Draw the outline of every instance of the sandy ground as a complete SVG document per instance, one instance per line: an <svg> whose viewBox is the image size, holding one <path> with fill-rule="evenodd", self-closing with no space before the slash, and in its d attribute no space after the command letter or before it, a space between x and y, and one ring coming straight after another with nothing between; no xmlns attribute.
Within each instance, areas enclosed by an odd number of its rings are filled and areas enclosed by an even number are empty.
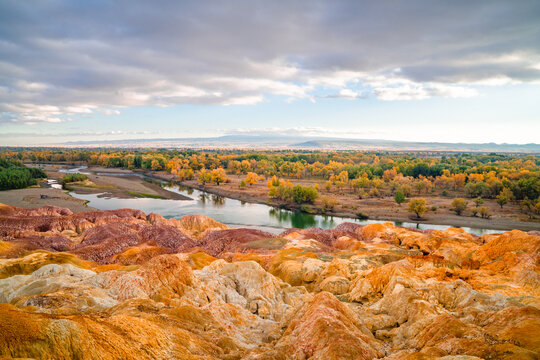
<svg viewBox="0 0 540 360"><path fill-rule="evenodd" d="M91 186L81 186L76 183L69 185L75 193L99 193L106 197L129 198L135 197L132 193L144 194L162 197L168 199L184 200L189 198L179 194L165 190L158 185L144 180L141 177L134 175L132 171L123 169L114 169L98 167L86 168L80 171L86 173L91 182ZM65 174L58 171L63 167L46 165L44 168L50 178L60 180ZM118 176L106 175L97 175L100 173L112 173L123 174Z"/></svg>
<svg viewBox="0 0 540 360"><path fill-rule="evenodd" d="M469 215L458 216L450 210L453 197L444 198L425 195L418 196L426 199L428 210L421 220L417 219L407 211L407 201L400 206L395 203L393 197L360 199L355 194L349 193L339 194L333 190L330 194L324 190L320 190L320 195L327 195L336 197L339 203L333 211L326 211L328 215L356 218L358 213L363 213L373 220L413 222L481 228L502 230L519 229L527 231L534 230L540 230L540 219L530 221L525 214L521 213L518 206L513 204L506 204L502 210L493 199L485 199L483 205L491 211L493 215L489 220ZM278 200L269 198L266 181L262 181L257 184L240 189L239 184L246 176L236 176L232 175L229 183L219 185L209 184L203 186L195 180L183 181L182 184L224 196L248 202L267 204L295 210L299 209L298 205L284 203ZM301 180L292 179L293 184L313 185L317 182L322 189L323 181ZM318 199L312 207L315 213L320 213L322 206ZM470 209L474 205L471 199L467 199ZM436 210L431 210L432 206L436 206Z"/></svg>
<svg viewBox="0 0 540 360"><path fill-rule="evenodd" d="M13 190L0 191L0 203L21 207L30 208L37 208L48 205L58 206L71 209L74 212L81 212L95 210L97 210L86 205L84 200L82 200L72 197L64 190L50 188L33 187L29 188Z"/></svg>

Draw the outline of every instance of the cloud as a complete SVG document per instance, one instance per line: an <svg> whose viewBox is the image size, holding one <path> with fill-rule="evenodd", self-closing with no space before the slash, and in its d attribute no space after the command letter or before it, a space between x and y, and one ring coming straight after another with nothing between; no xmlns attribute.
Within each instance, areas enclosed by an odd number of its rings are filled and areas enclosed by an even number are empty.
<svg viewBox="0 0 540 360"><path fill-rule="evenodd" d="M19 138L48 138L53 139L57 138L80 137L107 137L128 136L132 136L151 135L160 134L163 132L155 131L131 131L113 130L111 131L80 131L58 132L51 132L47 133L41 132L18 132L0 133L0 138L8 139Z"/></svg>
<svg viewBox="0 0 540 360"><path fill-rule="evenodd" d="M91 114L96 106L92 105L76 105L66 106L44 105L39 105L31 103L18 103L0 103L0 123L5 122L21 122L29 125L33 125L39 123L60 123L72 120L69 116L80 114Z"/></svg>
<svg viewBox="0 0 540 360"><path fill-rule="evenodd" d="M511 83L540 81L540 21L540 1L453 1L415 0L391 3L367 1L326 1L270 2L261 0L209 1L163 1L159 3L99 0L90 2L19 0L5 0L0 3L0 121L29 123L66 121L74 116L98 113L115 116L118 108L134 106L168 106L180 104L219 105L247 105L263 102L269 96L283 96L287 101L320 97L358 99L371 95L381 100L406 100L436 97L468 97L478 95L475 85L497 86Z"/></svg>
<svg viewBox="0 0 540 360"><path fill-rule="evenodd" d="M338 93L336 93L325 95L321 95L317 97L322 98L332 99L337 98L353 100L356 99L363 99L367 98L367 94L366 92L351 90L353 89L343 88L345 89L340 89Z"/></svg>
<svg viewBox="0 0 540 360"><path fill-rule="evenodd" d="M107 116L118 115L122 113L119 110L103 108L104 109L100 109L99 112Z"/></svg>
<svg viewBox="0 0 540 360"><path fill-rule="evenodd" d="M451 86L440 84L414 84L400 84L396 86L380 87L375 88L374 92L379 99L388 101L401 100L421 100L433 97L458 98L464 98L478 96L478 91L472 88L456 86Z"/></svg>

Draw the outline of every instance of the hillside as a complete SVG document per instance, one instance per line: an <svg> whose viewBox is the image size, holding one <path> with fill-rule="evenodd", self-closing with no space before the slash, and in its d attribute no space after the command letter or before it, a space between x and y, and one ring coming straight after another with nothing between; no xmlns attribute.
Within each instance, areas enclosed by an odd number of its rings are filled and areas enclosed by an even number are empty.
<svg viewBox="0 0 540 360"><path fill-rule="evenodd" d="M537 359L540 351L540 237L538 232L511 231L495 235L473 236L459 229L423 232L384 224L361 225L345 223L333 229L290 229L277 236L254 229L233 229L204 216L190 215L177 220L129 209L76 213L57 207L26 209L0 205L0 356L9 358L100 359L371 359Z"/></svg>
<svg viewBox="0 0 540 360"><path fill-rule="evenodd" d="M458 152L462 151L475 152L494 152L527 153L535 154L540 153L540 144L531 143L527 144L463 143L418 142L372 139L354 139L319 137L281 136L231 135L203 138L171 138L137 139L78 141L48 145L65 146L78 146L99 147L103 146L130 147L166 147L197 148L245 148L268 149L304 149L359 150L413 151L435 151Z"/></svg>

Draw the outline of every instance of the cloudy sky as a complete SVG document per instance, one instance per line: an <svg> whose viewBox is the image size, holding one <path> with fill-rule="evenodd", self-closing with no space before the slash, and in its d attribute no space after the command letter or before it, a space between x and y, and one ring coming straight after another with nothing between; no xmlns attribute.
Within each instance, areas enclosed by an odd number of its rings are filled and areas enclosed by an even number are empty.
<svg viewBox="0 0 540 360"><path fill-rule="evenodd" d="M0 144L39 144L78 140L216 136L226 134L283 134L422 141L540 143L540 0L368 1L263 1L149 1L1 0L0 5Z"/></svg>

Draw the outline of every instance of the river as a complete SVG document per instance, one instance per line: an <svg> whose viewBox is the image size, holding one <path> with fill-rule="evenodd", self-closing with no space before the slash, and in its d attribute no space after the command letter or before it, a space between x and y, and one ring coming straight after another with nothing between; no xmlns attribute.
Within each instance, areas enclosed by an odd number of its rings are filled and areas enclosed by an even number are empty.
<svg viewBox="0 0 540 360"><path fill-rule="evenodd" d="M275 208L267 205L250 203L213 194L183 186L169 184L140 174L124 173L97 173L101 176L137 175L148 181L152 181L158 183L164 188L191 198L193 200L178 200L143 198L123 199L103 196L105 194L78 194L70 191L71 196L88 201L89 206L103 210L111 210L121 208L130 208L139 209L147 213L154 212L168 218L180 218L185 215L192 214L200 214L208 216L218 221L234 227L247 227L256 228L274 233L279 233L285 228L296 228L319 227L326 229L332 228L345 221L361 224L379 223L381 220L363 220L321 215L314 215L302 212ZM442 230L447 229L449 225L420 224L409 222L393 222L395 225L421 229L433 229ZM500 230L464 227L465 231L477 235L503 232ZM63 172L84 172L84 167L63 170Z"/></svg>

